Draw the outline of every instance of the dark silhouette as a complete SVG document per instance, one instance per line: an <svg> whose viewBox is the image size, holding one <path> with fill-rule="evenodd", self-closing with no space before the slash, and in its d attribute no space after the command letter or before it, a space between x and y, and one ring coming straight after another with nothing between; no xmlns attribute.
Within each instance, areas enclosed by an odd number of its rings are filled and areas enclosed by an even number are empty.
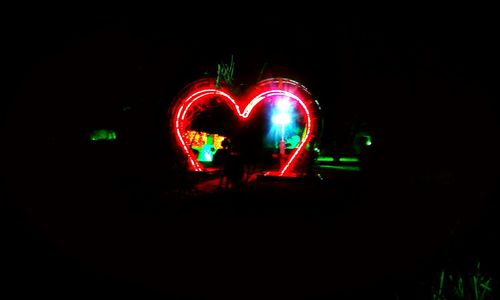
<svg viewBox="0 0 500 300"><path fill-rule="evenodd" d="M215 154L213 161L214 165L218 167L222 167L222 173L219 182L219 190L223 190L224 179L225 181L225 185L224 190L233 189L239 189L243 186L244 170L245 170L243 160L241 154L235 150L230 139L226 138L221 143L223 148L218 150Z"/></svg>
<svg viewBox="0 0 500 300"><path fill-rule="evenodd" d="M244 181L243 180L245 173L244 163L242 155L238 152L231 151L228 157L227 163L225 166L225 174L232 190L240 190L243 186Z"/></svg>

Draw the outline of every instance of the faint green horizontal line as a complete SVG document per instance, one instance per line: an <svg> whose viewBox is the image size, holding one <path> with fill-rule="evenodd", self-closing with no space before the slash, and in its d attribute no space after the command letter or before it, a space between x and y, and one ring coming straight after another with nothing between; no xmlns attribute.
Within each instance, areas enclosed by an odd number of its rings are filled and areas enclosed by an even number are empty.
<svg viewBox="0 0 500 300"><path fill-rule="evenodd" d="M349 171L360 171L360 168L357 166L339 166L323 165L319 165L319 168L324 169L333 169Z"/></svg>

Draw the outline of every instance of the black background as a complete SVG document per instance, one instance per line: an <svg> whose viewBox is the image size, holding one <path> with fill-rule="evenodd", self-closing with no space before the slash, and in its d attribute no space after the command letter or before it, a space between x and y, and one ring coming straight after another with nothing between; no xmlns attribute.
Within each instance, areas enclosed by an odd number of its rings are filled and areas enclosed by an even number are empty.
<svg viewBox="0 0 500 300"><path fill-rule="evenodd" d="M196 10L188 6L139 7L63 7L59 6L13 7L4 10L2 20L2 69L4 73L4 94L2 103L3 197L5 217L4 256L7 292L20 295L147 296L206 295L224 288L207 273L160 276L159 266L148 275L140 274L133 253L149 257L148 263L155 264L156 250L142 252L140 243L163 250L168 243L160 241L161 229L145 232L134 222L157 222L136 215L120 205L120 195L127 199L134 190L129 185L151 181L175 176L162 170L169 162L163 155L166 148L166 113L170 101L183 86L203 76L215 74L217 63L227 62L234 54L236 81L249 86L261 76L285 76L302 82L321 103L325 122L324 141L327 146L333 139L347 148L350 129L356 122L365 121L372 127L377 145L377 179L373 181L373 201L359 209L359 215L377 212L371 221L381 222L372 232L391 232L379 239L366 241L386 246L375 250L355 238L363 229L346 221L353 229L342 234L346 239L372 253L359 259L359 264L371 265L375 269L383 264L372 260L401 255L392 267L380 268L372 282L368 278L374 274L352 271L356 276L345 275L345 286L368 290L368 284L396 274L393 269L411 269L441 252L443 238L451 229L467 237L467 232L494 227L497 174L498 133L496 108L498 71L497 21L491 7L367 8L363 11L310 5L226 7L216 3ZM85 143L91 129L114 126L126 143L115 155L112 149L94 150ZM296 288L302 277L294 280L289 293L297 295L329 295L339 288L327 288L327 275L317 271L318 281ZM118 176L134 178L117 192L103 187L108 179ZM185 241L181 233L193 230L194 225L174 223L176 242ZM167 269L176 251L156 263ZM248 283L256 294L265 295L263 285ZM278 297L287 287L284 279L275 285L285 287L268 294ZM463 242L481 247L484 240L473 233L474 241ZM116 157L106 168L98 158L105 156ZM386 250L397 245L394 236L407 251ZM496 241L496 232L489 232L488 241ZM117 241L103 232L117 232ZM137 232L127 234L120 226ZM264 276L265 268L253 276ZM394 225L396 220L410 226ZM492 270L499 265L490 261Z"/></svg>

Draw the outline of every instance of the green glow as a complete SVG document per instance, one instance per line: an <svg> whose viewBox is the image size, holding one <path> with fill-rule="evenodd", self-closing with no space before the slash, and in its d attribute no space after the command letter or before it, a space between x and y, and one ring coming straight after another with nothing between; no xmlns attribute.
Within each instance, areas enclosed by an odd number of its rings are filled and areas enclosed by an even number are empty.
<svg viewBox="0 0 500 300"><path fill-rule="evenodd" d="M331 162L335 161L334 157L323 156L319 156L317 159L317 161L322 162ZM352 157L341 157L340 159L339 157L339 162L358 162L359 160L358 158Z"/></svg>
<svg viewBox="0 0 500 300"><path fill-rule="evenodd" d="M334 158L332 157L319 156L317 159L317 161L322 162L333 162L334 160Z"/></svg>
<svg viewBox="0 0 500 300"><path fill-rule="evenodd" d="M357 166L338 166L324 165L320 165L319 168L324 169L333 169L349 171L360 171L360 168Z"/></svg>
<svg viewBox="0 0 500 300"><path fill-rule="evenodd" d="M357 162L359 161L358 158L352 157L342 157L338 160L341 162Z"/></svg>
<svg viewBox="0 0 500 300"><path fill-rule="evenodd" d="M96 129L98 130L94 130L90 135L90 140L94 141L103 140L116 140L117 138L116 133L114 130L110 129Z"/></svg>
<svg viewBox="0 0 500 300"><path fill-rule="evenodd" d="M298 135L294 135L286 139L286 144L288 144L287 149L293 149L297 148L297 147L300 142L300 137Z"/></svg>
<svg viewBox="0 0 500 300"><path fill-rule="evenodd" d="M370 146L372 144L371 140L371 136L367 135L369 136L366 136L367 140L366 141L366 146Z"/></svg>

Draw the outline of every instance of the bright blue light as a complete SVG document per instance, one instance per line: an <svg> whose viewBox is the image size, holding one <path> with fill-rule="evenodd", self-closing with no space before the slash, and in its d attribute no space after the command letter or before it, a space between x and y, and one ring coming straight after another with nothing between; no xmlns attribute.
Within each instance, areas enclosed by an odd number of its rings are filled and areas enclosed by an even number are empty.
<svg viewBox="0 0 500 300"><path fill-rule="evenodd" d="M285 113L278 113L272 117L272 122L275 124L282 125L286 125L290 123L291 122L291 118L289 114Z"/></svg>
<svg viewBox="0 0 500 300"><path fill-rule="evenodd" d="M276 104L277 108L280 112L287 112L290 110L291 106L291 104L289 98L282 98L278 99Z"/></svg>
<svg viewBox="0 0 500 300"><path fill-rule="evenodd" d="M210 162L213 160L213 156L216 150L213 146L212 144L205 144L202 148L199 154L198 159L200 161L206 162Z"/></svg>
<svg viewBox="0 0 500 300"><path fill-rule="evenodd" d="M268 110L269 130L265 139L267 145L276 149L279 147L279 142L283 139L286 143L286 148L291 149L298 145L297 138L300 143L300 129L298 126L298 116L295 110L295 102L287 97L275 97L271 103L269 111Z"/></svg>

